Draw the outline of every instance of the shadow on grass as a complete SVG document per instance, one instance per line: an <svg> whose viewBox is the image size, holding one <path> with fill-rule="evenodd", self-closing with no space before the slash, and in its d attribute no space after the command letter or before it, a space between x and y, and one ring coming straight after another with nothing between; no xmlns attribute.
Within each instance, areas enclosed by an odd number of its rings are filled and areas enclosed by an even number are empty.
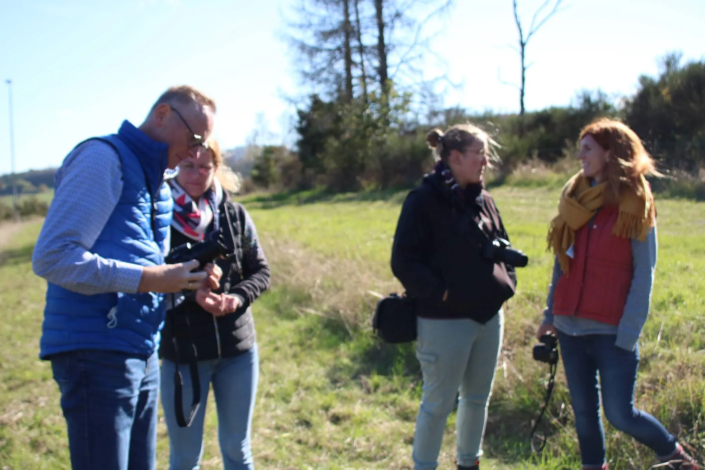
<svg viewBox="0 0 705 470"><path fill-rule="evenodd" d="M541 410L542 403L530 400L509 400L503 397L489 401L488 418L483 448L489 456L507 463L534 462L540 457L532 452L530 438L532 427ZM549 445L552 438L560 429L551 417L545 415L536 436L546 436ZM548 415L557 417L560 412L559 406L555 400L549 406ZM534 436L534 444L540 444L540 437Z"/></svg>
<svg viewBox="0 0 705 470"><path fill-rule="evenodd" d="M5 250L0 253L0 266L13 266L26 263L31 262L34 244L15 249Z"/></svg>
<svg viewBox="0 0 705 470"><path fill-rule="evenodd" d="M369 331L356 331L352 339L342 323L324 319L317 330L319 334L318 343L333 348L340 347L341 342L345 342L350 354L351 361L332 364L328 369L328 377L334 383L349 381L362 385L365 381L359 379L376 375L384 377L391 382L405 384L404 388L414 387L413 394L420 400L421 389L412 385L421 383L421 373L419 364L415 356L415 343L395 345L387 344L380 341ZM532 452L529 437L533 423L541 409L542 401L521 396L514 399L499 396L490 402L486 432L483 448L488 456L506 464L535 463L541 458ZM552 435L560 431L559 427L549 423L551 419L545 417L539 432L548 435L549 441ZM556 417L560 412L560 400L554 399L549 407L549 414ZM533 393L529 396L539 397L540 393Z"/></svg>
<svg viewBox="0 0 705 470"><path fill-rule="evenodd" d="M408 192L412 188L397 188L393 189L378 190L344 193L337 193L322 189L291 191L287 191L270 194L247 196L238 199L240 202L249 207L256 207L260 209L274 209L286 206L311 204L325 202L375 202L379 201L388 202L402 202Z"/></svg>
<svg viewBox="0 0 705 470"><path fill-rule="evenodd" d="M294 321L296 331L292 346L315 350L336 351L341 359L329 364L323 364L329 381L337 386L351 386L364 388L367 393L410 393L413 398L420 400L422 391L420 366L415 356L415 343L395 345L384 343L369 330L349 327L333 314L326 317L301 312L312 306L312 300L306 293L280 285L268 293L265 302L278 313L283 321ZM529 438L531 428L541 408L543 399L542 390L515 389L511 395L497 396L490 402L489 415L483 448L488 456L507 464L536 463L541 458L532 453ZM560 430L553 420L545 418L540 432L548 433L549 437ZM560 415L560 403L565 400L553 398L548 411L551 416ZM415 415L403 419L414 420Z"/></svg>

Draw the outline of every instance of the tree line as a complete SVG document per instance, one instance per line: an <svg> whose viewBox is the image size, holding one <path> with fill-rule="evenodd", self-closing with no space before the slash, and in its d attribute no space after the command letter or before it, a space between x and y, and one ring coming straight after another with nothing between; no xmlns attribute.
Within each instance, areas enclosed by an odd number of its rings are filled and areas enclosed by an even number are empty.
<svg viewBox="0 0 705 470"><path fill-rule="evenodd" d="M289 42L293 50L302 86L311 92L298 100L294 127L297 137L295 150L273 146L264 146L253 161L251 183L260 188L290 189L325 186L332 190L345 191L371 187L386 188L412 185L433 165L424 138L429 128L473 121L488 130L501 145L501 171L508 172L517 164L531 158L553 162L570 152L581 127L597 117L608 116L621 119L640 135L662 169L677 169L693 172L703 166L705 145L705 64L702 60L685 62L680 53L669 53L662 60L662 69L658 77L640 76L635 94L624 97L611 97L599 90L579 90L570 105L531 111L524 110L526 59L525 50L529 40L547 20L560 21L560 0L547 1L535 12L530 24L523 27L517 12L517 1L513 1L521 64L521 80L518 89L521 109L515 114L475 113L458 107L438 108L432 97L445 78L424 75L433 34L428 25L454 7L452 0L301 0L290 23Z"/></svg>

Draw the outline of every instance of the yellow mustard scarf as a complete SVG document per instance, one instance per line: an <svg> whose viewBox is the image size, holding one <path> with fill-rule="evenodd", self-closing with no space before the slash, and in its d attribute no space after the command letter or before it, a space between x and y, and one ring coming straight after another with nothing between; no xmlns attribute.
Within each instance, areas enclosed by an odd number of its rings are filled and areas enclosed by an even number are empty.
<svg viewBox="0 0 705 470"><path fill-rule="evenodd" d="M569 256L565 253L575 243L575 232L591 220L603 203L603 196L607 183L601 183L591 187L589 180L578 173L570 179L564 187L559 202L558 215L551 221L547 237L548 249L553 251L558 257L563 272L567 274L569 270ZM654 226L656 214L654 200L650 187L642 174L637 183L638 191L625 183L621 183L619 198L619 214L612 233L616 236L624 238L636 238L641 241L645 241L649 228Z"/></svg>

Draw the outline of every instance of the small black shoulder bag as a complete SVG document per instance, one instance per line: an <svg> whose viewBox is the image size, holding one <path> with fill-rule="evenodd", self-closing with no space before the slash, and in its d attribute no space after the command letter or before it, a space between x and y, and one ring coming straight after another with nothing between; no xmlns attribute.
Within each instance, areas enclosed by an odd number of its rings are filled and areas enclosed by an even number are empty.
<svg viewBox="0 0 705 470"><path fill-rule="evenodd" d="M374 332L384 341L391 344L411 342L417 338L417 324L416 305L414 299L404 294L400 295L393 293L388 296L383 298L378 303L372 321L372 325Z"/></svg>

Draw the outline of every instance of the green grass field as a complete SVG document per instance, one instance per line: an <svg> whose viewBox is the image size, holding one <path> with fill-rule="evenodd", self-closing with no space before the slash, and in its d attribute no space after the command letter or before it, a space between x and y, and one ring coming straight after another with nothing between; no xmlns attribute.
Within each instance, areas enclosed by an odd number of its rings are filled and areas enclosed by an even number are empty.
<svg viewBox="0 0 705 470"><path fill-rule="evenodd" d="M411 447L415 417L421 392L419 367L410 344L399 347L380 344L372 335L368 322L378 294L400 289L388 268L391 240L404 193L386 192L330 196L314 192L243 198L254 219L274 273L273 287L254 307L261 358L261 373L254 425L253 448L258 468L277 469L411 468ZM506 334L491 403L483 469L574 469L580 466L570 406L561 369L550 411L550 443L541 458L531 454L526 437L542 400L547 370L530 359L535 330L540 320L552 262L545 250L545 230L556 205L557 189L502 187L492 190L514 244L532 256L530 266L520 272L519 292L506 306ZM704 458L705 334L705 204L686 201L659 201L659 261L651 315L640 341L642 360L636 403L659 418L693 452ZM30 255L42 221L0 227L0 301L5 307L5 321L0 324L0 469L69 469L64 423L49 365L37 359L45 283L31 273ZM650 451L607 426L610 469L645 469L656 463ZM217 444L215 415L212 402L209 407L203 468L222 468ZM450 415L439 468L453 469L455 415ZM160 423L158 468L167 468L168 450L164 425Z"/></svg>

